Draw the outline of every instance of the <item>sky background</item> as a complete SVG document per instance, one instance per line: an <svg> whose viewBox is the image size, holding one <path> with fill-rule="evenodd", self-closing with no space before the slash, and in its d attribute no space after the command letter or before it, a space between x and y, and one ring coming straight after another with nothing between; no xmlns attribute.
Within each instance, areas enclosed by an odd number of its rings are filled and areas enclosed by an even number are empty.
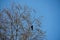
<svg viewBox="0 0 60 40"><path fill-rule="evenodd" d="M22 5L26 5L30 7L31 7L36 10L36 14L35 12L34 16L44 16L42 20L42 24L43 30L47 31L46 36L47 39L50 40L60 40L60 0L0 0L0 10L4 8L6 8L10 7L13 2L17 3L16 4L20 3Z"/></svg>

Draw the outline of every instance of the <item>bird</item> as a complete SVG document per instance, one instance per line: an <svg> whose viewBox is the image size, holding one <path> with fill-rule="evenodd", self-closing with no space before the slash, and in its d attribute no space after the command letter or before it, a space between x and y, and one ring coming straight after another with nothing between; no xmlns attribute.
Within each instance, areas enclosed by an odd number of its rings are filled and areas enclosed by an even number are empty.
<svg viewBox="0 0 60 40"><path fill-rule="evenodd" d="M33 30L33 25L31 25L31 30Z"/></svg>

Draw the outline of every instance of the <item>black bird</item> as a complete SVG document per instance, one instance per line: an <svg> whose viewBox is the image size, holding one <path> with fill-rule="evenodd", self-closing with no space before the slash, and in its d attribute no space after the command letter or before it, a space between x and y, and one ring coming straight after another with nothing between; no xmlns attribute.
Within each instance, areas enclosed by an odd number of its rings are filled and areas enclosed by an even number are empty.
<svg viewBox="0 0 60 40"><path fill-rule="evenodd" d="M31 27L32 31L33 29L33 24Z"/></svg>

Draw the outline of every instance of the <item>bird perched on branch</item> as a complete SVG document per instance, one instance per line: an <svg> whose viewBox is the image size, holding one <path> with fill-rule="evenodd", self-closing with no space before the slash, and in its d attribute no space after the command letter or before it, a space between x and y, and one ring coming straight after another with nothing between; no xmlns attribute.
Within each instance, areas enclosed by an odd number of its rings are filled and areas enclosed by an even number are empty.
<svg viewBox="0 0 60 40"><path fill-rule="evenodd" d="M31 27L32 31L33 29L33 24Z"/></svg>

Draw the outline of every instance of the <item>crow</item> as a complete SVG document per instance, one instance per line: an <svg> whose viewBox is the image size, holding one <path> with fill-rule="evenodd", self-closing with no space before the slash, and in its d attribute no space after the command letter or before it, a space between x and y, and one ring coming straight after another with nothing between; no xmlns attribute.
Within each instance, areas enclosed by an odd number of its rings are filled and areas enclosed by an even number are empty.
<svg viewBox="0 0 60 40"><path fill-rule="evenodd" d="M33 24L31 27L32 31L33 29Z"/></svg>

